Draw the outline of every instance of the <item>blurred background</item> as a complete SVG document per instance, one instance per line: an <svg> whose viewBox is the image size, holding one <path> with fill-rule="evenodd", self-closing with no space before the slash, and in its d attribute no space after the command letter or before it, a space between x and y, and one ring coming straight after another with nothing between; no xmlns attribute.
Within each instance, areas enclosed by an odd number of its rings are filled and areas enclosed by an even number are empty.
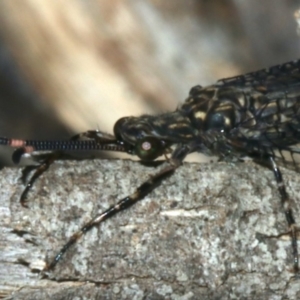
<svg viewBox="0 0 300 300"><path fill-rule="evenodd" d="M300 41L298 24L300 17L300 3L295 0L256 0L248 1L236 0L220 1L198 0L69 0L62 1L58 0L1 0L0 5L0 136L31 139L55 139L68 138L76 133L92 129L100 129L107 132L112 132L113 125L118 118L131 115L156 114L174 110L186 98L191 87L198 84L205 85L210 84L221 78L233 76L300 58ZM3 164L7 148L0 148L0 159Z"/></svg>

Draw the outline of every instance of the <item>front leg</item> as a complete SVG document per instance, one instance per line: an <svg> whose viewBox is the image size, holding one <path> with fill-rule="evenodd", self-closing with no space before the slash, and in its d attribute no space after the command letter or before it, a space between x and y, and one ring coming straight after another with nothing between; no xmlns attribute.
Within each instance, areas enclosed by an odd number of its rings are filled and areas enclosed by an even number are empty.
<svg viewBox="0 0 300 300"><path fill-rule="evenodd" d="M84 225L83 225L79 231L73 234L52 260L44 269L43 272L52 270L71 246L76 243L81 236L89 231L96 226L120 212L130 207L136 203L141 200L149 194L157 187L167 178L173 174L178 167L179 167L186 156L191 150L189 146L179 146L174 152L171 159L168 160L169 165L164 168L158 173L152 176L146 181L136 188L135 192L128 196L120 200L114 205L113 205L103 212L97 214L94 218Z"/></svg>
<svg viewBox="0 0 300 300"><path fill-rule="evenodd" d="M134 193L118 201L117 204L113 205L103 212L97 215L90 221L84 225L82 227L79 231L73 234L65 245L61 249L50 263L46 265L45 269L42 271L47 271L52 270L61 259L64 254L72 245L76 243L79 238L95 226L110 218L119 212L124 210L130 207L137 202L142 199L152 191L166 178L173 174L174 171L178 166L177 162L174 166L169 166L156 175L150 178L145 182L138 187Z"/></svg>
<svg viewBox="0 0 300 300"><path fill-rule="evenodd" d="M22 175L21 180L25 183L27 177L31 171L35 170L34 172L26 184L24 189L20 197L20 202L22 206L28 208L27 201L27 196L34 183L44 172L48 170L50 166L54 161L59 159L61 154L60 152L55 152L50 154L49 155L43 162L42 162L37 166L29 166L25 167L22 171Z"/></svg>
<svg viewBox="0 0 300 300"><path fill-rule="evenodd" d="M57 151L53 150L47 154L39 154L35 155L35 159L40 162L38 166L28 166L23 169L21 179L24 184L25 184L25 188L22 193L20 197L20 202L23 207L28 207L26 203L28 194L32 187L34 183L42 174L48 170L51 165L56 161L66 157L63 151ZM94 141L100 142L107 141L112 141L114 137L111 135L97 131L89 131L78 134L71 137L70 140L75 142L80 140L87 139ZM28 142L25 140L14 140L19 142L16 144L25 145L16 149L13 154L13 161L18 164L24 154L32 153L39 150L32 146L25 146ZM27 181L28 175L33 171L34 171L31 177ZM12 140L11 144L13 145L17 143ZM103 138L101 141L100 137L102 133ZM89 150L88 147L89 145L87 143L87 150ZM55 141L52 142L55 146ZM76 147L73 149L76 150ZM48 144L52 141L48 142Z"/></svg>
<svg viewBox="0 0 300 300"><path fill-rule="evenodd" d="M102 132L98 130L88 130L88 131L77 134L72 137L71 136L71 140L75 140L90 139L102 144L114 142L116 140L115 136L112 135L107 133Z"/></svg>

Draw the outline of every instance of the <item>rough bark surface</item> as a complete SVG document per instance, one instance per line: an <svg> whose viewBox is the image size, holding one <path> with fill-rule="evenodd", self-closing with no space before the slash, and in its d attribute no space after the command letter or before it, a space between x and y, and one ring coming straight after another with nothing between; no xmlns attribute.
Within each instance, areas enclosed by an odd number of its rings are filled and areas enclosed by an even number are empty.
<svg viewBox="0 0 300 300"><path fill-rule="evenodd" d="M1 171L0 207L0 296L16 299L85 299L249 299L300 298L299 282L292 279L292 259L289 235L275 236L288 231L272 172L250 163L244 163L232 165L224 163L198 164L185 164L171 177L142 201L90 231L68 252L48 278L41 279L37 270L43 267L45 260L49 260L74 232L98 212L115 203L119 199L133 192L136 187L163 166L152 168L127 160L96 160L80 162L76 161L56 163L38 180L29 196L29 209L22 208L18 201L23 187L19 181L20 169L7 168ZM284 178L291 197L295 216L299 224L299 176L292 171L284 170Z"/></svg>

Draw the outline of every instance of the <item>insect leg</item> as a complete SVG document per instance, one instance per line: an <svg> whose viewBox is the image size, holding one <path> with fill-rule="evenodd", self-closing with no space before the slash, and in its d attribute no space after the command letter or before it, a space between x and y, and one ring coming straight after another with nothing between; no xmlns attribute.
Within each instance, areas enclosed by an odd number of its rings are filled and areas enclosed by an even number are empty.
<svg viewBox="0 0 300 300"><path fill-rule="evenodd" d="M28 207L26 203L27 196L34 183L44 172L48 170L51 164L55 161L61 158L63 153L59 151L54 151L51 153L47 154L38 166L28 166L23 169L21 179L26 185L20 197L20 202L23 207ZM79 134L75 135L69 139L74 141L79 140L83 138L96 139L96 134L101 134L97 131L89 131ZM26 147L21 147L16 149L13 155L13 161L18 164L23 154L29 152ZM25 183L26 179L31 171L35 170L33 174L30 178L27 183ZM102 133L104 136L111 139L114 137L110 135ZM35 151L35 147L28 147L31 152ZM24 140L24 145L26 142Z"/></svg>
<svg viewBox="0 0 300 300"><path fill-rule="evenodd" d="M25 185L27 181L27 179L29 175L31 172L39 167L39 165L35 166L26 166L26 167L22 169L22 173L21 178L20 178L23 184Z"/></svg>
<svg viewBox="0 0 300 300"><path fill-rule="evenodd" d="M22 178L21 176L22 181L25 181L27 176L31 171L35 169L34 173L26 184L25 188L22 193L20 197L20 202L23 207L28 207L26 203L27 201L27 196L29 191L32 187L36 179L42 175L50 166L54 161L58 159L60 155L59 154L58 152L54 152L54 153L49 155L49 157L44 160L40 165L36 166L31 166L25 167L22 171Z"/></svg>
<svg viewBox="0 0 300 300"><path fill-rule="evenodd" d="M79 134L75 135L71 138L71 140L90 139L100 143L102 144L102 143L114 141L116 139L113 135L102 132L98 130L88 130L90 131L83 132Z"/></svg>
<svg viewBox="0 0 300 300"><path fill-rule="evenodd" d="M291 207L290 206L290 200L288 195L283 181L281 172L274 159L271 155L269 159L277 184L278 188L281 198L282 207L283 207L286 219L290 230L293 255L293 264L294 272L299 274L299 258L298 254L297 235L297 229L296 224Z"/></svg>
<svg viewBox="0 0 300 300"><path fill-rule="evenodd" d="M146 181L139 186L134 193L122 199L115 204L110 207L106 210L97 215L90 221L83 226L79 231L75 233L70 237L68 241L61 249L51 262L47 264L43 271L48 271L53 269L62 257L67 250L74 244L75 244L80 237L94 227L98 225L105 220L110 218L119 212L124 210L130 207L137 202L142 199L150 193L158 186L163 182L163 180L172 175L177 168L181 165L182 161L189 152L190 149L186 146L180 146L180 148L177 148L174 152L171 159L168 161L169 165L164 168L158 173L151 177Z"/></svg>

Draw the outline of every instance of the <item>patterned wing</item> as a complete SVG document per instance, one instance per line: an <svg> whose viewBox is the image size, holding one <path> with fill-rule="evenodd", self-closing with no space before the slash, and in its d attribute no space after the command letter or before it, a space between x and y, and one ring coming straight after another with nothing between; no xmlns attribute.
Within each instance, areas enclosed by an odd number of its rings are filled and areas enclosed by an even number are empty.
<svg viewBox="0 0 300 300"><path fill-rule="evenodd" d="M297 169L300 161L300 60L299 60L251 73L241 76L220 80L218 83L221 89L230 90L235 90L237 94L243 94L243 101L238 110L239 119L234 128L228 135L228 139L232 144L239 145L248 152L261 156L268 154L273 155L278 162L290 168Z"/></svg>

